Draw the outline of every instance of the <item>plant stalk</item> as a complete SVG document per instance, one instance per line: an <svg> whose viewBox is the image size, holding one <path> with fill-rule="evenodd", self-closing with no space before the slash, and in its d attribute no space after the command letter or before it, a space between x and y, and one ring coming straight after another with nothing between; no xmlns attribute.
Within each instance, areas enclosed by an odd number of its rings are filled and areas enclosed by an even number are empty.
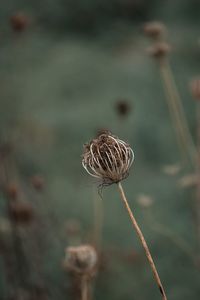
<svg viewBox="0 0 200 300"><path fill-rule="evenodd" d="M168 102L169 109L173 124L175 128L178 142L182 153L184 149L185 155L195 168L196 163L197 150L190 132L187 120L184 111L179 93L174 80L173 74L168 61L165 57L159 61L160 72Z"/></svg>
<svg viewBox="0 0 200 300"><path fill-rule="evenodd" d="M164 289L159 276L155 265L149 249L145 239L141 230L135 218L127 200L122 186L120 182L119 181L118 186L119 192L122 200L130 218L133 226L140 240L145 251L146 256L148 260L154 276L156 283L157 284L163 300L167 300L167 297Z"/></svg>
<svg viewBox="0 0 200 300"><path fill-rule="evenodd" d="M81 300L89 300L89 293L88 284L88 280L86 276L84 274L81 279Z"/></svg>

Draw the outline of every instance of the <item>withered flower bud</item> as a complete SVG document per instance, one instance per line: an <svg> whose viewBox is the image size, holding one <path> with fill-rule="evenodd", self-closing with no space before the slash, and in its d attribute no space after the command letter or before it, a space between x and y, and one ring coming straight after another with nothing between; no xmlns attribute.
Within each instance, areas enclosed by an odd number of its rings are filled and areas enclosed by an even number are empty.
<svg viewBox="0 0 200 300"><path fill-rule="evenodd" d="M18 224L24 225L28 224L33 220L33 216L34 214L32 205L28 202L23 201L14 201L10 203L9 212L12 219L12 220Z"/></svg>
<svg viewBox="0 0 200 300"><path fill-rule="evenodd" d="M128 101L122 99L122 100L117 101L115 107L117 112L119 116L123 117L127 116L131 109L131 107Z"/></svg>
<svg viewBox="0 0 200 300"><path fill-rule="evenodd" d="M19 194L20 190L20 189L17 183L13 182L10 182L5 188L5 192L8 198L14 200L16 200Z"/></svg>
<svg viewBox="0 0 200 300"><path fill-rule="evenodd" d="M96 251L93 246L87 245L83 245L75 247L70 247L66 248L66 255L64 264L66 268L70 271L80 274L86 274L90 275L94 274L96 268L97 262L97 255Z"/></svg>
<svg viewBox="0 0 200 300"><path fill-rule="evenodd" d="M103 184L108 184L117 183L124 179L128 176L130 167L132 164L134 159L134 155L133 151L130 146L121 140L109 133L105 133L100 135L89 143L84 146L84 151L83 155L82 164L86 171L92 176L101 179L103 182Z"/></svg>
<svg viewBox="0 0 200 300"><path fill-rule="evenodd" d="M143 29L146 36L147 35L148 37L156 39L166 33L166 28L164 24L158 21L151 21L153 22L148 22L144 25Z"/></svg>
<svg viewBox="0 0 200 300"><path fill-rule="evenodd" d="M21 32L24 31L29 24L29 22L30 22L28 17L23 13L19 12L16 13L10 17L10 22L13 30L17 32Z"/></svg>
<svg viewBox="0 0 200 300"><path fill-rule="evenodd" d="M147 49L148 54L154 57L160 59L158 58L162 58L166 56L171 50L171 48L169 44L165 42L160 42L153 45L153 46Z"/></svg>
<svg viewBox="0 0 200 300"><path fill-rule="evenodd" d="M192 80L192 81L190 85L191 91L193 96L196 100L200 100L200 79L196 79Z"/></svg>

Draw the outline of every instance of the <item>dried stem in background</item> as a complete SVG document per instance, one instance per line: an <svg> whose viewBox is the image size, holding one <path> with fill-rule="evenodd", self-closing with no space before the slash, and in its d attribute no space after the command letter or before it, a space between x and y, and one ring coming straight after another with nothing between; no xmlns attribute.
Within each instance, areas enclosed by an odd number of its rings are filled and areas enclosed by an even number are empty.
<svg viewBox="0 0 200 300"><path fill-rule="evenodd" d="M196 167L197 181L195 205L196 225L198 240L198 246L200 249L200 107L198 102L197 104L197 142L197 148L198 154Z"/></svg>
<svg viewBox="0 0 200 300"><path fill-rule="evenodd" d="M168 104L170 113L176 132L177 138L181 152L185 151L184 152L184 156L187 157L188 161L195 167L196 163L197 151L192 137L189 129L187 120L185 116L184 110L182 104L178 90L176 86L169 62L167 57L162 57L159 61L159 65L160 69L161 77L162 78Z"/></svg>
<svg viewBox="0 0 200 300"><path fill-rule="evenodd" d="M89 300L89 282L86 276L83 275L81 279L81 300Z"/></svg>
<svg viewBox="0 0 200 300"><path fill-rule="evenodd" d="M148 260L154 276L155 280L157 284L163 300L167 300L167 296L166 295L162 284L159 276L155 265L149 249L141 230L137 223L137 222L131 210L127 200L122 186L120 182L119 181L118 186L120 195L123 202L131 220L133 226L140 240L145 251L146 256Z"/></svg>
<svg viewBox="0 0 200 300"><path fill-rule="evenodd" d="M64 262L64 266L71 276L71 282L73 285L72 293L73 291L76 298L76 291L77 293L77 299L86 300L91 300L91 290L92 280L96 274L97 270L97 259L98 261L97 253L94 247L90 245L81 245L74 247L67 247L66 252L66 256ZM78 291L80 293L78 296Z"/></svg>

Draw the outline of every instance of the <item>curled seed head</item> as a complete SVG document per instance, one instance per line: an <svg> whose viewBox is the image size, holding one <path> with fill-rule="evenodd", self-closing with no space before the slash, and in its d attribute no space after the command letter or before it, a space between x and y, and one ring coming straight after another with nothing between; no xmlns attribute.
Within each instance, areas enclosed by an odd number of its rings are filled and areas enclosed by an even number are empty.
<svg viewBox="0 0 200 300"><path fill-rule="evenodd" d="M154 57L160 59L158 58L162 58L166 56L171 50L171 48L169 44L165 42L158 42L160 43L155 43L152 47L148 48L147 51L149 54L150 55Z"/></svg>
<svg viewBox="0 0 200 300"><path fill-rule="evenodd" d="M133 151L130 146L123 141L114 136L110 133L106 133L100 135L89 143L84 146L84 151L83 155L82 164L86 171L92 176L101 179L105 184L109 184L116 183L124 179L128 176L130 167L132 164L134 159L134 155Z"/></svg>
<svg viewBox="0 0 200 300"><path fill-rule="evenodd" d="M64 263L64 265L69 271L74 272L80 274L86 274L91 275L94 273L97 263L97 255L96 251L92 246L88 245L83 245L75 247L70 247L66 248L66 255Z"/></svg>
<svg viewBox="0 0 200 300"><path fill-rule="evenodd" d="M190 85L192 95L196 100L200 100L200 79L196 79L192 80L192 81Z"/></svg>
<svg viewBox="0 0 200 300"><path fill-rule="evenodd" d="M144 29L144 34L149 37L155 39L156 39L161 36L165 34L166 32L166 28L164 24L158 21L154 21L150 22L146 22L148 23L144 24L143 31Z"/></svg>

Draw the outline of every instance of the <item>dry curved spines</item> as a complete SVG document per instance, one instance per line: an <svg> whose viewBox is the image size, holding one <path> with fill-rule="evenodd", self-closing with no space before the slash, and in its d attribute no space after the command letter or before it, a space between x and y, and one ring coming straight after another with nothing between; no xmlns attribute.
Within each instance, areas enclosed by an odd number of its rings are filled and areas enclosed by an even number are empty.
<svg viewBox="0 0 200 300"><path fill-rule="evenodd" d="M91 176L102 179L106 183L111 183L118 182L122 180L128 176L128 172L132 164L134 159L134 155L133 151L130 146L123 141L115 137L110 134L102 134L92 141L87 146L86 144L82 162L85 169Z"/></svg>

